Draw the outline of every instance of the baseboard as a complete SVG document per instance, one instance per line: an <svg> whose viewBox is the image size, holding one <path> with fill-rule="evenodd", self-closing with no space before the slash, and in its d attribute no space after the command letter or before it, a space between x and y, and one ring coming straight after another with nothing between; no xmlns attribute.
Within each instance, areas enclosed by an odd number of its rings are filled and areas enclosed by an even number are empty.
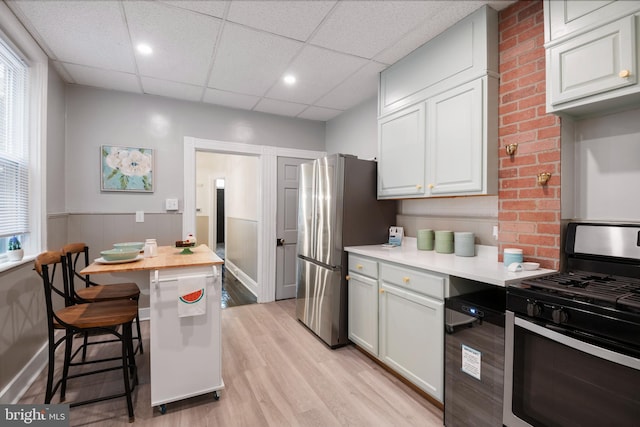
<svg viewBox="0 0 640 427"><path fill-rule="evenodd" d="M247 275L239 268L229 260L225 260L224 268L227 273L231 273L247 290L257 297L257 283Z"/></svg>
<svg viewBox="0 0 640 427"><path fill-rule="evenodd" d="M17 403L38 376L47 365L48 361L48 342L45 342L41 348L40 348L23 368L9 383L0 393L0 403L8 403L13 404Z"/></svg>

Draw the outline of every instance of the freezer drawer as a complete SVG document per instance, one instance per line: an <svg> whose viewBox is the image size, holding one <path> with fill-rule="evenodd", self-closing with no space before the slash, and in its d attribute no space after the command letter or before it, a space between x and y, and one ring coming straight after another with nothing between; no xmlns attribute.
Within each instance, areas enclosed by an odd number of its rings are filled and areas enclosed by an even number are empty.
<svg viewBox="0 0 640 427"><path fill-rule="evenodd" d="M298 258L298 273L296 311L297 318L326 343L333 348L347 343L347 301L346 284L341 269L333 269L327 268L310 261Z"/></svg>

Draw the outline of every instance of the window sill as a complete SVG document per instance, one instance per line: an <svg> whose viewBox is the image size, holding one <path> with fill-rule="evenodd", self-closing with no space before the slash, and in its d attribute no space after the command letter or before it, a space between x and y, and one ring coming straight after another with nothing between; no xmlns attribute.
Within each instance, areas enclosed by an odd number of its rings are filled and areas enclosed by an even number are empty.
<svg viewBox="0 0 640 427"><path fill-rule="evenodd" d="M19 267L25 264L31 263L35 260L36 256L37 255L25 255L22 260L18 261L7 261L0 263L0 273Z"/></svg>

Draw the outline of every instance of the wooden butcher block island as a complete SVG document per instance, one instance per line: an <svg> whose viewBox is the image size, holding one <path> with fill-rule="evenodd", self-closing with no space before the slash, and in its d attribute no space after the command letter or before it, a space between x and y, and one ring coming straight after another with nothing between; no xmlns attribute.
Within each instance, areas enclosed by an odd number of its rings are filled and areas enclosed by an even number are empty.
<svg viewBox="0 0 640 427"><path fill-rule="evenodd" d="M222 259L205 245L189 248L190 253L183 253L184 249L171 246L158 246L158 256L117 264L102 264L95 262L83 270L80 274L122 273L138 271L149 271L150 312L150 366L151 406L158 406L161 412L165 412L167 403L211 392L218 398L218 391L224 388L221 372L221 324L220 320L221 272ZM181 366L178 375L175 366Z"/></svg>

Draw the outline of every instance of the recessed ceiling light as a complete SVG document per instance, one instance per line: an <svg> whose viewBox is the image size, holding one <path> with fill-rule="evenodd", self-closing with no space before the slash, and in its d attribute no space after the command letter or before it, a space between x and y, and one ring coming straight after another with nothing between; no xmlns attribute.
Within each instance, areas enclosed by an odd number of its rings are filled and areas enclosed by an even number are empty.
<svg viewBox="0 0 640 427"><path fill-rule="evenodd" d="M283 78L284 83L288 85L292 85L296 83L296 79L295 76L288 74L289 75L285 75Z"/></svg>
<svg viewBox="0 0 640 427"><path fill-rule="evenodd" d="M139 53L143 54L144 55L150 55L153 51L153 50L150 45L143 43L141 43L136 46L136 47Z"/></svg>

